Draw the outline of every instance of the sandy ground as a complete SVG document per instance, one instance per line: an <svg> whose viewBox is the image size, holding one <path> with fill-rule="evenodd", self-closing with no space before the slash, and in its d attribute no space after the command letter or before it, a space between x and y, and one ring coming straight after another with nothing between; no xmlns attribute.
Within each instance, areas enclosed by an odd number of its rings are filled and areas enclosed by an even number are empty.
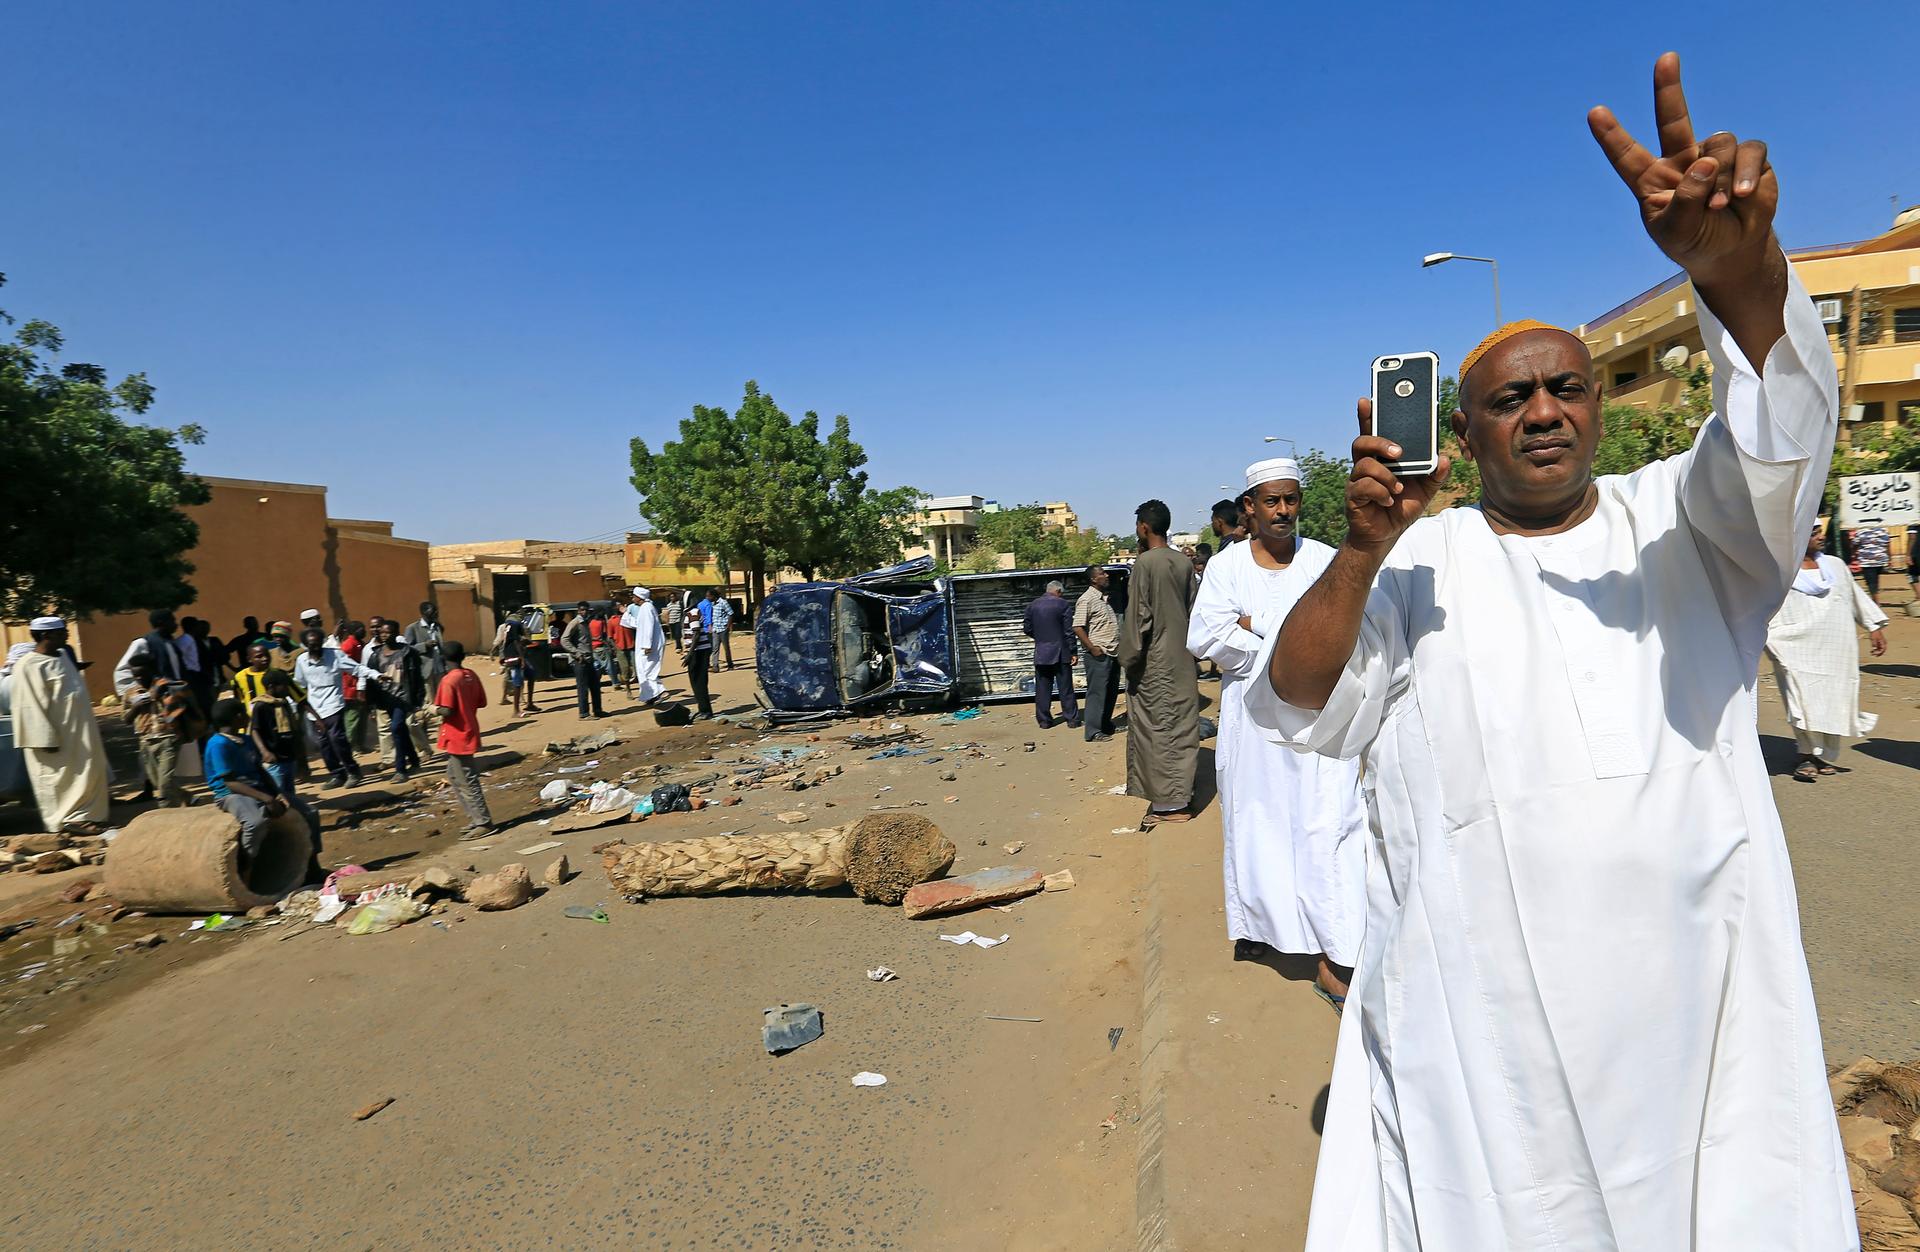
<svg viewBox="0 0 1920 1252"><path fill-rule="evenodd" d="M815 791L747 793L742 805L561 837L581 875L515 913L466 913L369 938L285 928L188 938L182 919L140 922L170 936L159 951L100 956L101 962L182 966L65 1023L54 994L16 1061L0 1074L0 1156L8 1195L65 1194L62 1203L15 1207L0 1227L8 1246L559 1246L611 1239L651 1247L1107 1247L1128 1242L1133 1227L1140 991L1138 963L1147 841L1110 835L1139 805L1098 793L1123 777L1121 741L1090 746L1064 728L1038 732L1027 709L999 706L978 720L927 729L931 756L874 761L837 743L858 724L828 727L818 748L846 773ZM655 838L779 827L771 815L799 807L819 825L918 800L960 848L956 872L1007 862L1073 870L1079 887L954 920L918 922L848 897L738 897L625 903L613 897L591 846L626 830ZM610 719L589 726L554 710L488 743L501 756L588 729L618 728L639 740L597 756L616 775L663 735L617 694ZM805 1001L824 1010L826 1036L793 1054L769 1058L759 1042L762 1008ZM512 853L551 836L526 820L481 851L440 857L489 867L518 858L537 871L558 852ZM712 724L674 734L729 761L754 735ZM362 860L378 845L378 820L363 816L361 828L333 840ZM744 707L751 671L716 676L719 708ZM957 947L936 937L966 929L1013 938L998 948ZM564 905L603 903L612 924L564 920ZM363 1124L350 1113L388 1095L395 1104ZM963 740L985 744L984 760L938 750ZM81 1172L46 1135L86 1149ZM859 1070L886 1074L885 1088L853 1088ZM884 963L901 977L876 985L863 972ZM984 1014L1043 1018L1039 1023L989 1021ZM33 1013L13 1011L4 1025L34 1024Z"/></svg>
<svg viewBox="0 0 1920 1252"><path fill-rule="evenodd" d="M801 807L820 825L918 799L960 848L956 872L1007 862L1073 870L1077 889L943 922L907 922L895 911L841 897L740 897L627 904L612 898L592 847L606 830L562 837L581 876L522 909L364 938L283 930L189 939L172 920L162 949L97 958L120 972L41 1000L0 1001L0 1175L10 1196L61 1197L0 1216L7 1246L561 1246L610 1239L640 1247L1094 1248L1299 1246L1336 1021L1293 966L1233 960L1221 919L1218 809L1148 837L1110 833L1138 819L1139 802L1102 793L1124 777L1122 740L1091 746L1064 728L1038 732L1023 705L953 726L913 717L934 756L873 761L836 743L857 724L828 727L820 744L847 773L814 792L748 792L744 804L628 827L651 838L777 827L771 814ZM1912 1055L1920 1037L1913 807L1920 791L1920 620L1895 619L1890 656L1867 667L1864 701L1883 721L1845 775L1808 786L1777 776L1829 1060ZM354 856L542 866L555 852L515 858L513 850L551 837L527 819L479 853L449 855L423 796L331 797L333 847ZM633 732L602 764L693 777L768 741L725 724L663 734L615 694L605 726ZM549 770L539 746L583 730L568 707L489 740L501 783ZM823 1008L826 1036L789 1056L770 1059L759 1046L759 1010L787 1000ZM1782 770L1792 753L1771 680L1762 683L1762 741ZM751 672L716 675L719 707L745 709ZM1013 938L998 949L957 948L934 937L964 929ZM611 925L563 920L564 905L604 901ZM502 812L525 807L528 784L500 789ZM42 894L74 873L0 887ZM351 1112L388 1095L395 1104L363 1124ZM853 1089L857 1070L886 1073L886 1088ZM1637 953L1651 977L1679 954ZM862 971L884 962L900 981L870 984ZM986 760L940 752L978 740Z"/></svg>

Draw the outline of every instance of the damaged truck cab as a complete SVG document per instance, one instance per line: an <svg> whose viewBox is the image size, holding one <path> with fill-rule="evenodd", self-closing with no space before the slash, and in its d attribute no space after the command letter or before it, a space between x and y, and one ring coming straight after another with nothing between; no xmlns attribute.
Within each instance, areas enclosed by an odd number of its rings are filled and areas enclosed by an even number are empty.
<svg viewBox="0 0 1920 1252"><path fill-rule="evenodd" d="M756 660L759 700L774 720L854 715L884 707L936 707L950 702L1030 698L1033 691L1032 646L1022 630L1026 605L1054 578L1065 584L1070 601L1088 585L1084 570L1017 570L975 575L933 576L931 559L921 558L842 581L781 586L763 601L756 623ZM1118 612L1124 607L1125 566L1112 566L1109 593Z"/></svg>

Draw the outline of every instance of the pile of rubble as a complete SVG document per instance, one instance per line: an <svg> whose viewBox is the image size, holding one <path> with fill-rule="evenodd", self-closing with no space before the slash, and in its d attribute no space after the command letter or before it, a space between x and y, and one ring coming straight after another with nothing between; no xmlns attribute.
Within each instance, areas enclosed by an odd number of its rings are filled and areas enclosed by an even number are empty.
<svg viewBox="0 0 1920 1252"><path fill-rule="evenodd" d="M108 839L103 836L77 836L64 833L33 833L13 836L0 841L0 872L53 873L85 865L98 865L105 861Z"/></svg>
<svg viewBox="0 0 1920 1252"><path fill-rule="evenodd" d="M1864 1056L1831 1076L1830 1082L1858 1218L1863 1252L1920 1252L1920 1112L1920 1062L1888 1064Z"/></svg>

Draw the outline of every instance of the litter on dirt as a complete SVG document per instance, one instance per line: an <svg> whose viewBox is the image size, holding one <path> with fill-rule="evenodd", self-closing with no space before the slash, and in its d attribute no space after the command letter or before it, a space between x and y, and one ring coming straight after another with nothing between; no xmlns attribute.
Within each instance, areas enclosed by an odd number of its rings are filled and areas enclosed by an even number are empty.
<svg viewBox="0 0 1920 1252"><path fill-rule="evenodd" d="M1111 1052L1117 1049L1117 1045L1124 1033L1124 1027L1111 1027L1108 1032L1109 1047Z"/></svg>
<svg viewBox="0 0 1920 1252"><path fill-rule="evenodd" d="M388 1097L377 1101L361 1109L353 1115L356 1121L366 1121L395 1102L396 1097Z"/></svg>
<svg viewBox="0 0 1920 1252"><path fill-rule="evenodd" d="M977 935L969 930L956 935L939 935L940 940L962 946L971 945L983 948L991 948L1007 942L1010 938L1010 934L1004 934L996 939Z"/></svg>
<svg viewBox="0 0 1920 1252"><path fill-rule="evenodd" d="M541 842L516 850L517 855L530 855L563 846L562 841L550 840Z"/></svg>
<svg viewBox="0 0 1920 1252"><path fill-rule="evenodd" d="M1044 1019L1032 1017L984 1014L985 1020L1028 1023L1042 1023Z"/></svg>
<svg viewBox="0 0 1920 1252"><path fill-rule="evenodd" d="M820 1009L808 1004L783 1004L763 1011L763 1043L768 1054L777 1055L792 1051L822 1037L823 1025Z"/></svg>
<svg viewBox="0 0 1920 1252"><path fill-rule="evenodd" d="M566 907L564 914L567 918L593 921L602 924L610 924L610 916L603 905L590 906L580 905Z"/></svg>
<svg viewBox="0 0 1920 1252"><path fill-rule="evenodd" d="M866 971L866 977L872 982L883 982L896 980L899 976L888 967L880 966Z"/></svg>
<svg viewBox="0 0 1920 1252"><path fill-rule="evenodd" d="M852 1085L859 1087L877 1087L886 1085L888 1080L884 1075L872 1072L863 1071L853 1076Z"/></svg>

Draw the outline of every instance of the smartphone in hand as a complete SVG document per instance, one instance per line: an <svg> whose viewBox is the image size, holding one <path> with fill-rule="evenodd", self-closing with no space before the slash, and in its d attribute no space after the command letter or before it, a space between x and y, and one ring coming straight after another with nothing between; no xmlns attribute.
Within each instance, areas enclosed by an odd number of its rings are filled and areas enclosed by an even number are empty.
<svg viewBox="0 0 1920 1252"><path fill-rule="evenodd" d="M1425 351L1379 356L1372 362L1372 434L1392 441L1402 449L1402 458L1387 465L1398 478L1432 473L1438 462L1438 431L1437 354Z"/></svg>

